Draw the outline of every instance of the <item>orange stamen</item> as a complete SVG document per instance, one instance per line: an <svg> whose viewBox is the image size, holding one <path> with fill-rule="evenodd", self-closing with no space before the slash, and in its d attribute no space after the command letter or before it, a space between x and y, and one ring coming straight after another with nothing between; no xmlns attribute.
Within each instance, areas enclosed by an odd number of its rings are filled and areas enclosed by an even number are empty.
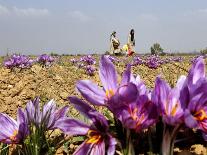
<svg viewBox="0 0 207 155"><path fill-rule="evenodd" d="M114 94L114 93L113 89L108 89L110 90L106 90L106 96L108 99L112 97Z"/></svg>
<svg viewBox="0 0 207 155"><path fill-rule="evenodd" d="M16 135L17 137L18 131L16 129L13 133L13 135L9 137L11 141L15 141L16 139Z"/></svg>
<svg viewBox="0 0 207 155"><path fill-rule="evenodd" d="M91 144L96 144L100 142L102 138L102 137L97 131L93 130L89 130L88 133L88 137L89 137L87 141L86 142L86 143Z"/></svg>
<svg viewBox="0 0 207 155"><path fill-rule="evenodd" d="M207 115L205 111L202 109L200 110L196 113L194 115L195 119L199 121L204 121L202 120L207 119Z"/></svg>
<svg viewBox="0 0 207 155"><path fill-rule="evenodd" d="M178 103L176 103L171 112L171 114L173 117L176 113L178 107Z"/></svg>

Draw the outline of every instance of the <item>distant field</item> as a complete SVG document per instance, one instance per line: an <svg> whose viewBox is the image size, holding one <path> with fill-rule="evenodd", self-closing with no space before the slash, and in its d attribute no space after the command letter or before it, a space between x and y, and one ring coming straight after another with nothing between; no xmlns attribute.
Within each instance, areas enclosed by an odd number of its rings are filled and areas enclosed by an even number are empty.
<svg viewBox="0 0 207 155"><path fill-rule="evenodd" d="M59 105L65 105L69 103L66 98L70 95L77 95L75 88L75 84L77 80L84 79L90 79L100 84L100 80L98 74L98 63L100 56L95 55L96 63L96 70L94 76L89 76L85 74L84 70L78 68L71 63L69 59L75 58L79 58L82 56L62 56L50 67L46 68L42 67L38 64L32 66L32 68L20 70L16 69L12 71L1 66L0 71L0 105L1 107L0 112L5 112L9 114L14 116L16 112L17 107L26 105L27 101L32 99L36 96L40 96L42 101L47 101L54 98ZM154 81L157 75L161 75L165 79L173 85L177 80L180 75L187 74L184 69L188 70L191 65L191 60L192 56L183 56L183 61L165 64L162 65L156 69L151 69L143 65L138 65L133 67L133 74L140 75L145 82L148 87L151 88L154 86ZM117 58L122 61L114 63L118 71L119 75L121 75L127 63L131 62L132 57L128 58L122 56ZM0 62L2 62L4 58L0 57ZM167 58L164 56L160 58Z"/></svg>

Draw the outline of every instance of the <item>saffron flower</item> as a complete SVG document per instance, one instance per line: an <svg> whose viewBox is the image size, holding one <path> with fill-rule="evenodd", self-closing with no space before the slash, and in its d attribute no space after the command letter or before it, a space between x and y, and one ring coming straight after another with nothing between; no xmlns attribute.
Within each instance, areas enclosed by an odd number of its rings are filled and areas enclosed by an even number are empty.
<svg viewBox="0 0 207 155"><path fill-rule="evenodd" d="M54 57L51 56L46 54L44 54L40 55L37 59L37 62L41 63L43 65L49 65L53 62L55 61Z"/></svg>
<svg viewBox="0 0 207 155"><path fill-rule="evenodd" d="M58 121L57 126L66 134L73 136L82 135L82 136L86 135L87 139L80 145L74 153L74 155L79 155L83 154L88 155L106 155L104 154L110 155L114 155L115 151L115 147L116 143L115 138L113 138L109 132L109 126L105 117L83 101L75 97L69 97L70 102L74 105L76 109L89 119L91 120L91 124L89 125L77 120L69 118L61 119L63 120Z"/></svg>
<svg viewBox="0 0 207 155"><path fill-rule="evenodd" d="M86 100L95 105L97 105L108 106L105 104L107 100L108 100L114 95L118 88L117 75L117 73L113 64L109 59L107 56L102 56L100 61L100 65L99 76L103 85L103 89L102 89L92 82L88 80L80 80L76 85L77 89ZM123 78L121 84L125 83L130 80L130 73L129 71L125 71L124 75L123 73Z"/></svg>
<svg viewBox="0 0 207 155"><path fill-rule="evenodd" d="M140 132L145 129L156 123L158 117L156 106L151 100L150 96L151 95L146 92L146 94L139 95L139 93L136 85L132 83L129 83L125 85L120 87L119 88L116 94L109 101L111 106L111 110L118 119L122 122L123 126L127 129L132 129L136 131L136 132Z"/></svg>
<svg viewBox="0 0 207 155"><path fill-rule="evenodd" d="M89 65L85 67L86 73L87 75L92 76L94 75L95 69L93 66Z"/></svg>
<svg viewBox="0 0 207 155"><path fill-rule="evenodd" d="M174 88L170 88L170 86L163 80L159 77L158 76L155 82L155 86L153 94L154 98L157 98L153 100L157 105L164 122L168 124L173 126L179 123L182 123L183 121L183 117L184 111L181 104L180 97L180 92L185 80L185 77L183 76L182 75L178 81L177 86Z"/></svg>
<svg viewBox="0 0 207 155"><path fill-rule="evenodd" d="M16 122L13 118L12 118L5 114L1 113L0 114L0 142L8 144L18 144L23 142L23 141L29 133L27 124L26 119L24 112L20 109L18 109L17 120Z"/></svg>
<svg viewBox="0 0 207 155"><path fill-rule="evenodd" d="M80 62L83 62L87 65L92 65L96 64L96 60L90 55L86 55L88 56L84 56L80 58Z"/></svg>
<svg viewBox="0 0 207 155"><path fill-rule="evenodd" d="M4 61L4 66L7 68L12 69L16 67L17 68L27 68L31 67L34 61L27 56L25 55L17 55L15 54L13 55L8 59Z"/></svg>
<svg viewBox="0 0 207 155"><path fill-rule="evenodd" d="M42 110L41 112L40 107L39 98L35 98L35 100L33 101L29 101L26 106L25 112L27 115L28 122L37 126L44 126L46 129L51 130L58 128L56 124L58 120L59 120L66 117L66 113L67 113L69 107L67 106L62 107L64 108L58 109L57 109L56 105L54 101L55 100L51 100L43 106Z"/></svg>

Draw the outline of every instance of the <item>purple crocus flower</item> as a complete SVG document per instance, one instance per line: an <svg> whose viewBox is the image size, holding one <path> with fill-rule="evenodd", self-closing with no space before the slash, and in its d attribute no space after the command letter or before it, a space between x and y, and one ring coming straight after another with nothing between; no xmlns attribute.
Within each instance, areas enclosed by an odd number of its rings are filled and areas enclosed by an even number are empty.
<svg viewBox="0 0 207 155"><path fill-rule="evenodd" d="M44 54L40 55L37 59L37 63L38 62L44 65L49 65L56 60L51 56L46 54Z"/></svg>
<svg viewBox="0 0 207 155"><path fill-rule="evenodd" d="M188 105L191 100L195 95L196 94L203 91L203 89L198 89L198 87L202 88L203 82L205 83L205 64L203 58L200 57L196 59L190 70L182 87L181 92L180 98L183 110L184 109L186 109Z"/></svg>
<svg viewBox="0 0 207 155"><path fill-rule="evenodd" d="M43 126L47 128L45 129L52 130L58 128L58 127L56 124L56 122L60 119L67 117L65 116L68 110L68 106L64 106L63 108L59 109L56 108L56 104L55 104L54 100L50 100L49 102L44 105L42 111L40 111L39 98L35 98L35 100L33 101L29 101L26 106L26 111L25 109L27 116L28 122L30 122L30 124L33 124L37 126Z"/></svg>
<svg viewBox="0 0 207 155"><path fill-rule="evenodd" d="M88 56L84 56L80 58L80 62L83 62L87 65L92 65L96 64L96 60L90 55L86 55Z"/></svg>
<svg viewBox="0 0 207 155"><path fill-rule="evenodd" d="M69 60L71 61L69 62L73 62L71 63L75 64L79 61L77 59L73 58Z"/></svg>
<svg viewBox="0 0 207 155"><path fill-rule="evenodd" d="M87 139L80 145L74 153L74 155L103 155L107 154L108 155L114 155L115 151L115 147L116 143L115 138L113 138L109 132L109 126L105 117L83 101L75 97L69 97L70 103L74 104L75 108L81 112L84 115L91 120L91 124L89 125L77 120L69 118L63 119L59 121L58 120L57 126L66 134L73 136L82 135L82 136L86 135Z"/></svg>
<svg viewBox="0 0 207 155"><path fill-rule="evenodd" d="M106 55L106 57L110 60L112 61L110 62L116 63L114 62L119 62L121 61L117 58L110 55Z"/></svg>
<svg viewBox="0 0 207 155"><path fill-rule="evenodd" d="M92 82L88 80L84 80L78 81L77 85L76 86L79 91L86 100L95 105L106 105L105 102L106 101L112 97L115 93L118 87L117 77L117 73L112 62L105 56L102 56L100 62L100 67L99 74L101 81L103 85L103 89L102 89ZM130 76L131 75L125 74L124 73L123 80L121 81L125 81L129 80Z"/></svg>
<svg viewBox="0 0 207 155"><path fill-rule="evenodd" d="M141 65L145 63L145 62L141 57L137 56L135 57L134 58L132 64L132 65L136 66L137 65Z"/></svg>
<svg viewBox="0 0 207 155"><path fill-rule="evenodd" d="M24 112L20 109L18 109L17 120L16 122L13 118L12 118L5 114L1 113L0 114L0 142L8 144L17 144L23 142L23 141L29 133L27 124Z"/></svg>
<svg viewBox="0 0 207 155"><path fill-rule="evenodd" d="M87 75L92 76L94 75L95 69L93 66L89 65L85 67L86 73Z"/></svg>
<svg viewBox="0 0 207 155"><path fill-rule="evenodd" d="M177 86L174 88L170 88L170 86L163 80L159 78L161 77L157 77L155 84L155 87L153 93L153 97L154 101L157 105L160 110L160 113L163 118L163 121L168 124L173 126L179 123L182 123L183 121L183 116L184 112L181 105L180 96L180 92L186 78L183 76L182 75L178 81Z"/></svg>
<svg viewBox="0 0 207 155"><path fill-rule="evenodd" d="M188 105L187 110L186 108L184 116L185 120L185 124L190 128L196 128L202 130L207 133L207 90L207 82L206 80L205 87L205 92L201 93L198 94L193 97ZM204 89L199 87L198 89Z"/></svg>
<svg viewBox="0 0 207 155"><path fill-rule="evenodd" d="M156 123L158 117L156 105L152 102L150 98L151 98L149 94L146 91L146 94L139 95L139 93L136 85L132 83L127 84L120 87L119 88L116 93L109 101L111 106L110 109L114 114L122 123L124 127L128 129L132 129L138 132L142 131L142 130L147 128L155 123Z"/></svg>
<svg viewBox="0 0 207 155"><path fill-rule="evenodd" d="M27 68L31 67L34 61L27 56L23 55L17 55L15 54L13 55L8 59L4 61L4 66L7 68L12 69L16 67L19 68Z"/></svg>

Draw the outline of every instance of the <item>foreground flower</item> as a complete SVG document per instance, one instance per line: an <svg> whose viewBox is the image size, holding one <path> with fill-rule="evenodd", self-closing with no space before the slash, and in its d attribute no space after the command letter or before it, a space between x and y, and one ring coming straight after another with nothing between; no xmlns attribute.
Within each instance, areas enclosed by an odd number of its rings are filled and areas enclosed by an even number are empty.
<svg viewBox="0 0 207 155"><path fill-rule="evenodd" d="M203 79L201 84L194 89L193 93L194 93L190 101L185 110L184 119L185 117L185 124L190 128L194 128L199 129L207 133L207 79Z"/></svg>
<svg viewBox="0 0 207 155"><path fill-rule="evenodd" d="M174 142L178 132L183 125L185 119L185 123L190 127L196 127L197 125L195 120L199 118L205 116L205 110L200 111L203 107L200 109L195 109L197 103L199 105L200 94L200 90L203 94L204 90L204 85L205 77L204 64L203 59L198 58L191 68L187 77L183 76L180 77L175 88L171 88L166 82L162 80L158 77L156 80L155 87L153 93L153 97L152 97L154 101L157 105L164 122L163 140L162 143L162 155L172 155L173 153ZM202 88L197 88L201 86ZM191 116L191 112L193 113ZM195 119L191 119L195 117Z"/></svg>
<svg viewBox="0 0 207 155"><path fill-rule="evenodd" d="M17 144L23 142L23 141L29 133L28 128L26 121L25 115L20 108L19 110L18 108L17 121L16 121L12 118L5 114L1 113L0 114L0 142L8 144Z"/></svg>
<svg viewBox="0 0 207 155"><path fill-rule="evenodd" d="M139 95L138 92L136 85L132 83L127 83L129 84L119 87L119 88L117 92L108 102L110 102L111 106L111 111L115 114L116 118L118 118L126 129L132 129L136 131L136 132L140 132L145 129L156 123L158 117L156 106L150 99L150 95L149 94L145 94Z"/></svg>
<svg viewBox="0 0 207 155"><path fill-rule="evenodd" d="M58 121L57 125L59 129L60 129L66 134L71 135L69 136L85 135L88 137L87 138L77 149L74 153L74 154L79 155L106 155L104 154L110 155L114 155L116 142L109 132L109 126L105 117L83 101L75 97L69 97L70 102L74 105L76 109L89 119L91 120L91 125L86 124L74 119L68 118L63 119L59 121Z"/></svg>
<svg viewBox="0 0 207 155"><path fill-rule="evenodd" d="M106 101L110 99L116 92L118 87L117 77L117 73L113 64L109 59L107 56L102 56L100 62L100 67L99 74L101 81L103 85L103 89L102 89L92 82L88 80L84 80L78 81L77 85L76 86L79 91L84 98L91 103L95 105L99 105L106 106ZM123 75L123 78L121 84L126 83L130 78L130 72L126 71L125 72Z"/></svg>
<svg viewBox="0 0 207 155"><path fill-rule="evenodd" d="M54 101L55 100L50 100L49 102L44 105L42 111L40 111L39 98L35 98L35 100L33 101L29 101L26 106L26 111L25 109L27 116L28 122L30 122L30 124L33 124L37 126L43 126L47 128L45 129L52 130L59 127L56 124L58 120L67 117L65 116L67 112L69 107L67 106L62 107L64 108L58 109L57 109L56 105Z"/></svg>
<svg viewBox="0 0 207 155"><path fill-rule="evenodd" d="M170 125L174 126L178 124L183 122L183 114L184 114L183 110L181 106L180 96L180 92L185 80L185 78L186 77L182 76L181 77L178 81L177 86L174 88L170 88L170 86L163 80L158 77L157 78L155 84L154 92L153 93L154 101L157 105L164 122Z"/></svg>

